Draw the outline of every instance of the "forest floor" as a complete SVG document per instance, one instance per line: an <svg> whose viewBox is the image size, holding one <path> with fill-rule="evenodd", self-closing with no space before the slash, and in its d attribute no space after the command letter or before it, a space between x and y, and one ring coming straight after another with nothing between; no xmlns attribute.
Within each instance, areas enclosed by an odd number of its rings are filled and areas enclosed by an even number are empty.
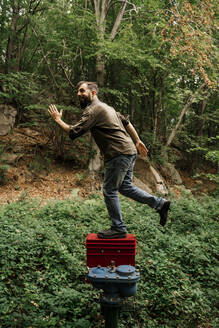
<svg viewBox="0 0 219 328"><path fill-rule="evenodd" d="M43 136L36 131L28 128L17 128L9 135L0 137L0 141L6 150L8 155L1 157L8 167L5 175L6 181L0 184L0 204L4 204L26 198L38 198L44 201L51 199L64 199L77 194L81 197L88 197L90 193L101 190L101 177L96 177L95 182L88 174L86 168L79 168L85 166L85 162L76 161L76 166L69 161L62 161L54 156L52 159L48 153L49 145ZM83 153L83 147L79 150Z"/></svg>
<svg viewBox="0 0 219 328"><path fill-rule="evenodd" d="M93 179L87 172L86 168L81 169L80 165L74 166L69 162L59 161L55 159L49 160L43 152L45 151L42 145L45 145L45 139L38 132L25 128L17 128L9 135L0 138L1 142L7 151L7 156L5 160L8 166L7 172L5 174L6 179L5 183L0 184L0 204L5 204L25 198L38 198L45 202L51 199L61 200L73 196L77 195L86 198L91 192L101 192L102 177L96 177ZM207 182L201 178L195 179L189 176L189 173L185 171L180 171L184 186L189 189L197 190L201 193L209 194L214 190L215 184L210 181ZM172 186L176 196L180 196L179 190Z"/></svg>

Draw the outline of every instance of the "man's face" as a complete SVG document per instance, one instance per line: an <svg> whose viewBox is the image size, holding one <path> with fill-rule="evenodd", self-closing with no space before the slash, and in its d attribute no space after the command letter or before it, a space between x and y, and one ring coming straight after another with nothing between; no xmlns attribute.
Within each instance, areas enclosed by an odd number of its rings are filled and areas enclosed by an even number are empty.
<svg viewBox="0 0 219 328"><path fill-rule="evenodd" d="M93 96L91 91L88 87L86 83L82 83L78 89L78 93L77 93L79 100L81 108L84 109L89 105L91 104Z"/></svg>

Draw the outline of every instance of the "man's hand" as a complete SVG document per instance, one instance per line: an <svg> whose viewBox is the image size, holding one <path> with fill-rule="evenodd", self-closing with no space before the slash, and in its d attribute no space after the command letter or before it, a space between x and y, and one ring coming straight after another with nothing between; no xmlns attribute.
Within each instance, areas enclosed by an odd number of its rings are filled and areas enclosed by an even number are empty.
<svg viewBox="0 0 219 328"><path fill-rule="evenodd" d="M48 111L52 118L56 121L60 121L62 119L62 115L63 111L62 108L59 113L56 107L56 106L51 104L49 107L49 110Z"/></svg>
<svg viewBox="0 0 219 328"><path fill-rule="evenodd" d="M48 111L49 113L56 123L58 123L60 127L64 129L68 134L69 132L71 127L63 121L62 120L62 115L63 111L61 108L60 113L57 109L56 106L51 104Z"/></svg>
<svg viewBox="0 0 219 328"><path fill-rule="evenodd" d="M143 157L147 156L148 150L144 144L141 140L140 140L136 142L136 147L141 156L145 156Z"/></svg>

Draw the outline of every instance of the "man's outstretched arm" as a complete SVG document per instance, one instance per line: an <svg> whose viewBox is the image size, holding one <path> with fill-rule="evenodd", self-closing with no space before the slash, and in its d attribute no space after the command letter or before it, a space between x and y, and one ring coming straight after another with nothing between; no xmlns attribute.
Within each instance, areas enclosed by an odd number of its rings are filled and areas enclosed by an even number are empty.
<svg viewBox="0 0 219 328"><path fill-rule="evenodd" d="M62 111L63 113L62 108L59 113L55 105L50 105L49 108L48 113L49 111L49 113L56 123L60 125L60 127L61 127L68 133L69 133L71 128L70 125L66 124L62 119Z"/></svg>
<svg viewBox="0 0 219 328"><path fill-rule="evenodd" d="M148 152L148 150L144 144L140 139L137 132L131 123L129 122L125 127L126 130L129 134L135 144L136 147L141 156L146 156Z"/></svg>

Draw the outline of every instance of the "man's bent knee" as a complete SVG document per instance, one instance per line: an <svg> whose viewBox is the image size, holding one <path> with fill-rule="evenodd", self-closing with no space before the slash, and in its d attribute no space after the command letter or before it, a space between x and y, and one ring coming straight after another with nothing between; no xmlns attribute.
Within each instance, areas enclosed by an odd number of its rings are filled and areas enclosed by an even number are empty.
<svg viewBox="0 0 219 328"><path fill-rule="evenodd" d="M117 194L117 189L107 188L103 187L103 193L104 197L109 197L113 196Z"/></svg>

